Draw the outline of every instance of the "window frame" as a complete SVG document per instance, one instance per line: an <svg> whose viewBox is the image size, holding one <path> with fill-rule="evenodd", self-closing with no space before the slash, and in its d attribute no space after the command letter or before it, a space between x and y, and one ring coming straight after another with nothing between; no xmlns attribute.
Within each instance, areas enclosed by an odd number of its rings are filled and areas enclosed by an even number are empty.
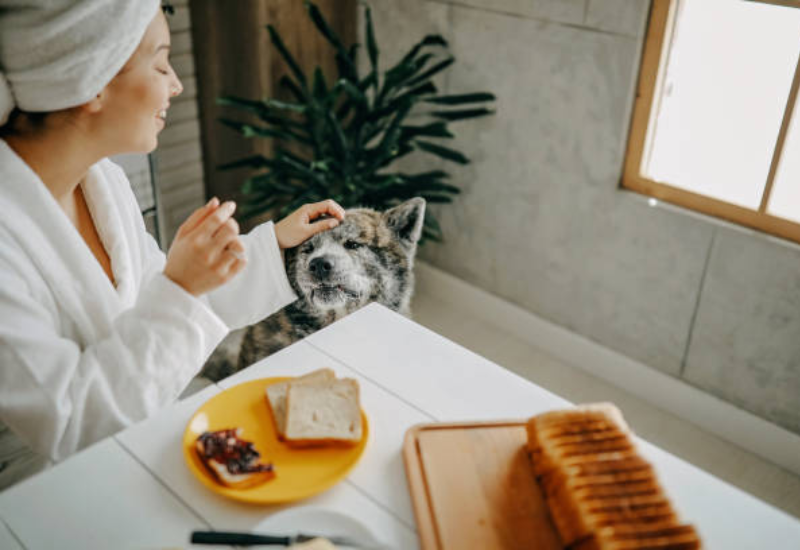
<svg viewBox="0 0 800 550"><path fill-rule="evenodd" d="M766 233L800 243L800 223L773 216L766 211L793 111L797 103L800 86L800 55L794 74L759 209L753 210L651 180L640 173L645 147L652 129L651 120L655 115L654 103L656 92L660 87L670 51L664 48L665 40L673 35L676 12L679 0L652 0L648 28L643 48L624 166L621 187L666 202L762 231ZM800 8L800 0L748 0L751 1Z"/></svg>

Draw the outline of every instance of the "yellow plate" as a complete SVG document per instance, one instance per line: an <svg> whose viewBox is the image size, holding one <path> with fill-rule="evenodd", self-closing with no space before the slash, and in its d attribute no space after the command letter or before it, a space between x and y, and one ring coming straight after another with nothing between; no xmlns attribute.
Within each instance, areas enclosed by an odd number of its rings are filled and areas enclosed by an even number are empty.
<svg viewBox="0 0 800 550"><path fill-rule="evenodd" d="M210 399L202 405L189 421L183 437L184 457L191 472L205 485L216 493L241 501L266 504L281 503L302 499L326 490L345 477L357 463L365 448L369 435L367 419L362 409L363 437L357 445L345 447L292 448L278 439L270 408L266 400L265 387L291 378L275 377L249 381L223 391ZM260 485L247 489L235 489L224 486L215 480L198 458L194 446L197 437L205 431L213 431L237 427L243 428L242 438L253 442L263 461L275 464L276 477Z"/></svg>

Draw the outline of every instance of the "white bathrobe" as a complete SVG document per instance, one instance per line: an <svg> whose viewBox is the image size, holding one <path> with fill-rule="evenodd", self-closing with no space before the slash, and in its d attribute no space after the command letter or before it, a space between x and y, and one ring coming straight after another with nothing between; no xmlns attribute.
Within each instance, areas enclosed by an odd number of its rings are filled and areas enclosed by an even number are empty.
<svg viewBox="0 0 800 550"><path fill-rule="evenodd" d="M82 186L91 214L110 259L116 287L111 282L84 241L39 177L0 139L0 420L35 451L53 463L150 415L176 399L228 331L257 321L297 299L287 280L272 223L263 224L243 238L248 262L246 268L226 285L198 300L163 275L165 256L148 233L128 181L121 169L106 159L93 166Z"/></svg>

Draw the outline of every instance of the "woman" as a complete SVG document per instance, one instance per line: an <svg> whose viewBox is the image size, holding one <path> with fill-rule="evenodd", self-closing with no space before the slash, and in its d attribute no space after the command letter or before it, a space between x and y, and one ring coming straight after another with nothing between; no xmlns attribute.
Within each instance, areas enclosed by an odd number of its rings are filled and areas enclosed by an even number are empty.
<svg viewBox="0 0 800 550"><path fill-rule="evenodd" d="M140 211L123 172L105 157L123 152L149 152L155 148L171 99L183 89L169 62L169 29L157 0L32 0L25 4L0 2L0 223L0 488L111 434L174 401L228 331L257 321L295 299L283 267L282 250L302 243L313 234L335 226L345 213L332 200L304 207L277 224L266 223L240 238L231 202L220 205L216 199L193 213L178 231L166 258L145 229Z"/></svg>

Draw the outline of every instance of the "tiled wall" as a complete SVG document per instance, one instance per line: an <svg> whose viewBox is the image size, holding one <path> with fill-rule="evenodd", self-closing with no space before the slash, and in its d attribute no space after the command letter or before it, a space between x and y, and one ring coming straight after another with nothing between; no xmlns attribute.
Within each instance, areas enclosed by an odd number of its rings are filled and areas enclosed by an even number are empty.
<svg viewBox="0 0 800 550"><path fill-rule="evenodd" d="M437 267L611 348L690 383L800 434L800 247L663 204L652 207L644 197L618 189L649 4L649 0L370 0L384 63L391 63L423 34L436 31L446 36L457 59L443 83L445 93L491 90L498 96L496 116L455 124L456 145L474 161L466 167L447 166L464 192L454 204L435 209L444 228L446 243L426 246L421 255Z"/></svg>

